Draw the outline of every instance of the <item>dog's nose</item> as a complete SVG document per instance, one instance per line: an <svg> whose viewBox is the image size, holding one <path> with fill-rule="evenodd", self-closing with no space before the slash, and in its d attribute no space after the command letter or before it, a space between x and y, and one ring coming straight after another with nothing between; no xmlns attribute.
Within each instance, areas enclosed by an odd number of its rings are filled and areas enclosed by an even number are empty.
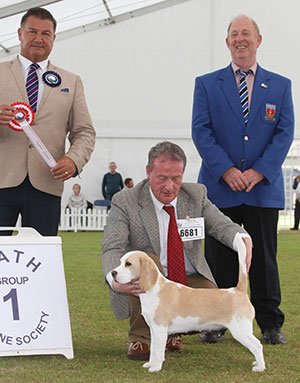
<svg viewBox="0 0 300 383"><path fill-rule="evenodd" d="M117 271L113 270L114 271L111 271L112 276L114 279L117 275Z"/></svg>

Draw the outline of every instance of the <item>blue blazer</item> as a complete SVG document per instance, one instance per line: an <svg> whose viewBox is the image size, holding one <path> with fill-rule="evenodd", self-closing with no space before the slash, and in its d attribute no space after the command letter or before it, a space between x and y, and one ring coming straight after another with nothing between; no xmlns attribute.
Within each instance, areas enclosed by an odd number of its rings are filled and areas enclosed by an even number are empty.
<svg viewBox="0 0 300 383"><path fill-rule="evenodd" d="M192 123L192 137L195 145L202 159L198 182L206 185L209 199L220 208L238 206L242 204L261 207L284 208L284 185L281 167L293 140L294 128L294 117L291 90L291 81L283 76L265 70L258 66L255 77L247 127L244 122L236 81L231 65L215 72L196 78L194 96ZM233 192L221 176L232 166L236 167L242 171L252 168L261 173L264 177L263 181L254 186L251 192Z"/></svg>

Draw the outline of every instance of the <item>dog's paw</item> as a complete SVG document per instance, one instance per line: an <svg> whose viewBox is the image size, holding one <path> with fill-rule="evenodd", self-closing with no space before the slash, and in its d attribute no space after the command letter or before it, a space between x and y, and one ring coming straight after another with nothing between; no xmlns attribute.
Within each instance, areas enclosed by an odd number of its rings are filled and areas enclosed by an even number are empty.
<svg viewBox="0 0 300 383"><path fill-rule="evenodd" d="M143 364L143 368L149 368L149 372L157 372L161 370L162 364L163 363L153 363L147 362Z"/></svg>
<svg viewBox="0 0 300 383"><path fill-rule="evenodd" d="M156 365L154 366L153 366L149 368L149 372L159 372L161 369L161 365Z"/></svg>
<svg viewBox="0 0 300 383"><path fill-rule="evenodd" d="M253 361L253 366L252 371L257 372L263 372L265 369L265 365L264 363L260 365L257 365L259 364L255 361L254 363Z"/></svg>

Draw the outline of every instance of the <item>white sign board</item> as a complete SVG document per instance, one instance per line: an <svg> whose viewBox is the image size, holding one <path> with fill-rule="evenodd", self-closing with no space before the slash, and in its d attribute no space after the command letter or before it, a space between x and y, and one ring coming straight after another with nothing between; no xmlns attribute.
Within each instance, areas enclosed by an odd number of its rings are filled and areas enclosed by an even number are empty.
<svg viewBox="0 0 300 383"><path fill-rule="evenodd" d="M15 236L0 236L0 356L32 355L37 354L62 354L69 359L74 358L66 288L60 237L44 237L32 228L18 228L19 233ZM1 231L8 228L1 227Z"/></svg>

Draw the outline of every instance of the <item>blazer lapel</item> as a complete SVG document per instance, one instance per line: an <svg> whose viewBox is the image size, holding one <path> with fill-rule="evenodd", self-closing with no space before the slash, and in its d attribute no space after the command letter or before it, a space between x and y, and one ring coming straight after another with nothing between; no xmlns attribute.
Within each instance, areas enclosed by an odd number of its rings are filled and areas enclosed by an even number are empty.
<svg viewBox="0 0 300 383"><path fill-rule="evenodd" d="M182 188L181 187L177 200L177 218L180 219L188 219L188 217L194 217L193 205L189 203L190 199L190 197L184 192ZM193 255L192 254L191 250L193 246L193 241L183 241L183 247L187 256L191 257Z"/></svg>
<svg viewBox="0 0 300 383"><path fill-rule="evenodd" d="M160 240L158 222L154 205L153 204L149 190L149 183L147 182L144 186L141 193L140 204L142 208L140 212L140 216L143 222L146 231L148 235L155 254L160 255Z"/></svg>
<svg viewBox="0 0 300 383"><path fill-rule="evenodd" d="M11 70L16 82L18 88L22 96L23 101L25 101L28 103L29 103L25 86L24 76L23 75L21 65L19 60L17 56L12 62L11 60ZM16 102L22 100L15 100Z"/></svg>
<svg viewBox="0 0 300 383"><path fill-rule="evenodd" d="M252 94L249 116L248 124L248 128L254 120L269 91L270 84L269 83L269 78L264 70L259 66L257 68Z"/></svg>
<svg viewBox="0 0 300 383"><path fill-rule="evenodd" d="M37 112L46 104L46 101L51 91L51 87L46 84L44 84L44 90L42 98L38 107ZM47 71L52 70L50 71L55 71L55 66L52 65L50 61L49 60L48 67Z"/></svg>
<svg viewBox="0 0 300 383"><path fill-rule="evenodd" d="M243 116L240 99L234 74L231 65L230 65L222 71L219 78L221 82L221 87L224 93L224 95L231 107L234 113L243 126L245 126L244 118Z"/></svg>
<svg viewBox="0 0 300 383"><path fill-rule="evenodd" d="M177 218L180 219L185 219L190 215L188 212L188 201L189 197L184 193L182 189L181 188L177 198Z"/></svg>

